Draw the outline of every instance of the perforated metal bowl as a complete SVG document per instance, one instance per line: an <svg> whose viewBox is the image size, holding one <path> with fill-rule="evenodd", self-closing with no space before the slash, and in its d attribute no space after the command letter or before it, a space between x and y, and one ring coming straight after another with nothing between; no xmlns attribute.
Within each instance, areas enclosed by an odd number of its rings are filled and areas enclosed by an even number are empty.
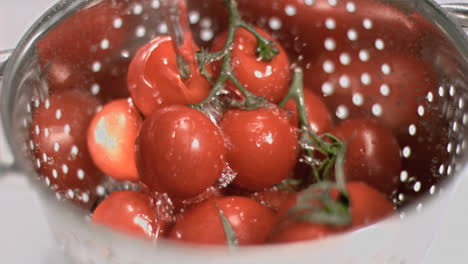
<svg viewBox="0 0 468 264"><path fill-rule="evenodd" d="M444 211L444 204L454 190L458 179L468 172L466 166L466 129L468 125L468 80L465 74L468 70L468 43L464 34L444 9L432 1L370 0L280 0L260 2L239 0L241 10L248 20L270 31L285 46L294 62L305 69L318 94L324 97L337 121L358 116L366 116L390 122L399 139L403 161L399 188L392 197L400 209L398 214L380 223L358 231L323 240L283 245L242 248L235 252L230 252L223 248L188 248L164 240L153 244L118 235L89 224L89 211L75 206L67 200L88 203L90 197L99 197L101 188L86 190L62 190L58 195L48 187L52 179L79 172L69 171L69 167L56 171L56 175L45 175L40 169L52 154L37 156L31 133L45 133L45 128L30 127L33 110L46 104L50 94L56 92L58 82L64 81L78 73L81 77L68 88L86 91L103 102L125 95L125 80L126 68L137 48L155 36L166 34L168 25L163 23L159 0L126 0L76 1L66 0L60 2L45 14L27 33L6 63L0 66L3 77L1 100L3 129L12 154L10 161L1 165L1 173L15 171L27 176L40 194L48 211L50 224L58 242L76 263L152 263L159 262L196 263L210 261L221 263L272 263L319 261L323 263L416 263L421 261ZM382 60L377 65L382 67L373 72L362 72L354 80L352 76L338 76L335 83L329 81L336 69L364 63L384 52L411 57L422 62L433 75L427 90L413 101L405 102L405 96L417 90L399 90L385 82L385 76L399 71L390 61ZM207 46L215 35L225 27L224 16L217 0L188 0L189 18L200 46ZM405 103L401 106L417 118L417 123L391 123L387 117L385 96L398 91ZM383 99L374 101L365 94L352 93L347 104L334 105L332 99L355 82L375 88ZM105 5L101 23L90 24L85 13ZM463 22L464 5L452 5L447 8ZM55 38L53 49L41 52L41 44ZM82 49L90 57L82 58L73 57L72 49ZM69 60L59 61L64 52L70 52ZM79 34L89 31L96 40ZM112 86L107 85L110 77L113 81Z"/></svg>

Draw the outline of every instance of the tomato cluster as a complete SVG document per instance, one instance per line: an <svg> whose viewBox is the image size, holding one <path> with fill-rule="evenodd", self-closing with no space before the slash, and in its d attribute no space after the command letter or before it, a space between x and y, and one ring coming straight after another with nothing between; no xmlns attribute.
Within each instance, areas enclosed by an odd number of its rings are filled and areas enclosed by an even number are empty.
<svg viewBox="0 0 468 264"><path fill-rule="evenodd" d="M396 99L379 101L383 106L396 109L395 113L372 119L351 110L352 118L342 122L334 118L328 109L339 103L340 93L324 100L319 93L323 76L306 77L306 87L301 86L298 93L290 97L295 75L288 53L278 40L262 29L244 26L237 29L230 41L228 32L221 33L209 48L196 54L189 53L200 49L191 39L181 47L182 53L196 59L184 61L190 70L189 78L182 77L170 35L156 37L140 48L129 65L127 79L128 97L110 100L100 110L78 115L79 104L69 102L77 99L94 109L100 104L87 93L59 91L49 99L57 109L41 106L34 112L33 135L35 142L40 142L34 154L41 159L42 155L56 162L39 168L59 191L95 189L104 174L119 182L128 181L141 186L139 191L114 191L98 203L92 215L92 221L126 233L150 239L165 238L200 244L226 244L232 234L239 245L288 242L314 239L363 227L381 219L395 211L390 198L399 186L398 177L402 167L398 137L399 128L412 122L415 117L402 114ZM349 214L351 220L345 224L333 224L310 220L315 216L305 209L297 211L298 205L327 211L325 200L304 198L304 197L325 197ZM74 121L73 133L62 131L67 125L56 116L59 110L67 112ZM388 60L402 66L418 63L401 55ZM58 171L66 175L70 169L77 173L78 178L56 177ZM221 59L214 61L197 57L216 53ZM326 166L338 166L339 152L344 155L343 166L334 170ZM339 68L335 75L327 76L332 83L339 83ZM35 132L36 126L50 127L47 134ZM397 87L401 75L387 81ZM61 147L49 144L51 136L59 141ZM263 56L258 48L262 40L266 51ZM210 107L216 108L216 115L207 114ZM346 176L347 184L339 185L342 175ZM68 155L76 148L83 150L73 156ZM67 162L67 169L56 169ZM317 65L321 65L321 57L317 55ZM329 188L322 182L335 183ZM313 169L317 163L324 166ZM397 115L408 119L396 119Z"/></svg>

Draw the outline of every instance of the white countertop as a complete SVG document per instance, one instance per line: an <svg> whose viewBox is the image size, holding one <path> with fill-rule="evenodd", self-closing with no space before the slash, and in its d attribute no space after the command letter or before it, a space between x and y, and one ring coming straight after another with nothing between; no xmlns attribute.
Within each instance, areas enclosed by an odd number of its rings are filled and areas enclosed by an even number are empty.
<svg viewBox="0 0 468 264"><path fill-rule="evenodd" d="M2 211L0 221L0 256L2 263L17 264L29 263L50 264L64 264L68 263L58 251L49 232L46 220L43 214L36 195L24 179L17 174L0 179L0 207ZM468 241L468 229L466 225L468 221L468 190L468 179L460 183L459 190L455 195L453 201L449 206L448 218L443 221L443 226L428 254L427 258L423 263L433 264L446 263L467 263L468 251L465 246ZM57 0L17 0L13 1L5 0L0 0L0 50L13 48L32 23ZM440 0L437 2L452 2L447 0Z"/></svg>

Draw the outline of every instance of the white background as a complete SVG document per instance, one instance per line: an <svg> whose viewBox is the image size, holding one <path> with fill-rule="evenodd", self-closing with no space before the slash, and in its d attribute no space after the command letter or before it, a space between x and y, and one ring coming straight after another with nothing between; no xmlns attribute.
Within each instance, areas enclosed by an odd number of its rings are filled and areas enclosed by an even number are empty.
<svg viewBox="0 0 468 264"><path fill-rule="evenodd" d="M49 233L47 223L35 194L24 179L18 175L9 175L0 180L0 262L12 264L34 263L45 264L64 264L68 263L60 254ZM468 179L461 182L452 202L449 206L448 217L442 222L442 226L426 258L421 262L430 264L449 263L453 264L462 263L468 263ZM0 0L0 50L13 48L21 37L40 15L46 11L57 0ZM447 0L440 0L437 2L451 2ZM2 142L0 142L0 150L2 147Z"/></svg>

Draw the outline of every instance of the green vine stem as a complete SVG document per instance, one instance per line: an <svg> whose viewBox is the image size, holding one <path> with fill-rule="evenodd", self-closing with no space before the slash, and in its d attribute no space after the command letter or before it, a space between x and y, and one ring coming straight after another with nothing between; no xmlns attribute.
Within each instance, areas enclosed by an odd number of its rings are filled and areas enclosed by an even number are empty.
<svg viewBox="0 0 468 264"><path fill-rule="evenodd" d="M209 103L217 99L221 94L225 93L224 89L227 81L231 81L235 86L245 97L243 108L250 109L258 108L266 104L266 99L262 97L259 97L250 92L244 87L233 73L232 64L232 48L237 30L241 27L244 28L255 36L257 41L257 46L256 51L260 58L265 61L271 61L279 52L275 45L275 43L259 33L253 26L245 22L241 17L238 10L237 2L234 0L224 0L224 3L229 13L229 25L225 44L222 50L216 52L210 53L205 50L199 51L196 55L199 67L199 71L212 83L212 90L205 100L200 103L198 107ZM213 82L213 77L206 68L206 66L215 61L221 61L220 72L216 80Z"/></svg>
<svg viewBox="0 0 468 264"><path fill-rule="evenodd" d="M310 165L315 183L311 185L297 196L296 204L288 210L284 217L289 218L291 217L297 221L306 221L317 223L339 226L345 226L350 224L351 218L349 211L350 202L348 193L346 187L346 182L344 170L344 162L347 145L331 134L325 134L319 137L311 128L307 114L303 90L303 72L301 68L295 68L292 83L288 93L279 105L284 108L287 102L292 99L296 102L297 112L301 134L302 147L305 153L305 161ZM334 189L338 190L339 194L338 198L333 198L330 192ZM320 153L326 157L321 159L316 159L314 153L316 152ZM335 174L335 182L330 181L331 175L334 170Z"/></svg>
<svg viewBox="0 0 468 264"><path fill-rule="evenodd" d="M230 249L235 249L239 246L237 238L235 233L230 223L222 210L216 202L215 205L217 209L222 222L223 227L226 238L227 243Z"/></svg>

